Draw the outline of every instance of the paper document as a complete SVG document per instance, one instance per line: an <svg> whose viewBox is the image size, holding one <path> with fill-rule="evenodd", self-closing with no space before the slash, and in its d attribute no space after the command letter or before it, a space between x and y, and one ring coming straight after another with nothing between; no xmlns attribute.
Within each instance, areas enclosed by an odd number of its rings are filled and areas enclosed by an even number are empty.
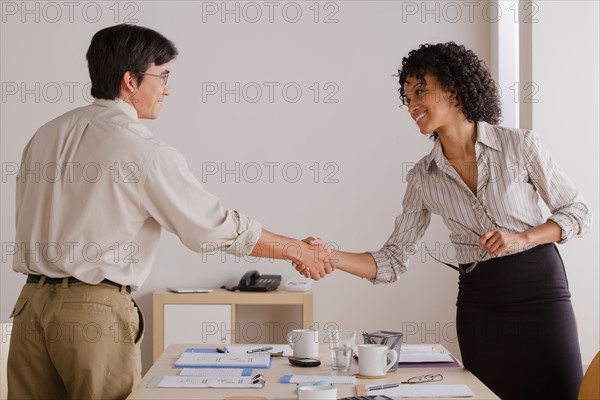
<svg viewBox="0 0 600 400"><path fill-rule="evenodd" d="M183 368L180 372L179 376L223 376L238 377L247 376L251 375L251 369L239 368Z"/></svg>
<svg viewBox="0 0 600 400"><path fill-rule="evenodd" d="M281 378L280 383L312 383L320 381L327 381L333 384L345 384L343 383L351 384L355 383L355 375L285 375Z"/></svg>
<svg viewBox="0 0 600 400"><path fill-rule="evenodd" d="M286 344L274 344L254 345L238 344L233 345L226 345L225 347L228 353L239 354L247 354L248 351L252 351L258 349L269 347L272 347L272 349L267 350L268 353L273 354L283 352L282 356L292 356L293 352L292 348Z"/></svg>
<svg viewBox="0 0 600 400"><path fill-rule="evenodd" d="M234 377L212 376L201 377L183 376L163 376L155 387L168 388L262 388L264 385L264 381L256 382L256 380L251 377Z"/></svg>
<svg viewBox="0 0 600 400"><path fill-rule="evenodd" d="M209 353L183 352L179 358L173 365L177 368L183 368L187 367L192 368L204 367L215 368L270 368L271 362L271 356L267 353L238 354L224 353Z"/></svg>
<svg viewBox="0 0 600 400"><path fill-rule="evenodd" d="M438 352L442 352L441 350L437 349L433 346L429 345L404 345L404 343L401 347L401 351L407 353L425 353Z"/></svg>
<svg viewBox="0 0 600 400"><path fill-rule="evenodd" d="M397 387L372 391L368 390L369 387L379 385L366 385L367 391L367 395L385 395L396 398L396 397L421 398L440 398L449 397L453 398L458 397L473 397L474 393L470 390L468 386L464 384L401 384Z"/></svg>
<svg viewBox="0 0 600 400"><path fill-rule="evenodd" d="M412 363L435 362L454 362L453 357L448 353L438 350L431 346L419 346L401 345L400 354L398 360L399 363Z"/></svg>

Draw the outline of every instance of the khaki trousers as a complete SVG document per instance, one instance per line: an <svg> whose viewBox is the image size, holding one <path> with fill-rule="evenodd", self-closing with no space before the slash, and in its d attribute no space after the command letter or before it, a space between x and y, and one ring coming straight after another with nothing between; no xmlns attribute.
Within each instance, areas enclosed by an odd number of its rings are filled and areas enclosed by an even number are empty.
<svg viewBox="0 0 600 400"><path fill-rule="evenodd" d="M143 334L143 318L139 309L124 287L120 288L107 284L90 285L83 283L68 283L66 278L59 284L46 284L43 276L39 283L25 284L15 306L12 317L14 317L7 368L8 388L8 399L125 399L141 379L141 353L140 346Z"/></svg>

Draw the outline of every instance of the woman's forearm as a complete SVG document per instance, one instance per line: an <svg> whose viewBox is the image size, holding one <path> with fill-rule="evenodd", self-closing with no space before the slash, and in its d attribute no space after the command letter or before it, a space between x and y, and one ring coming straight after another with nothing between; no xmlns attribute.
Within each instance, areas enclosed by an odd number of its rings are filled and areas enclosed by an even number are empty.
<svg viewBox="0 0 600 400"><path fill-rule="evenodd" d="M369 279L374 279L376 276L376 264L374 258L370 253L353 253L341 251L335 251L332 256L331 259L332 264L337 268L353 275Z"/></svg>
<svg viewBox="0 0 600 400"><path fill-rule="evenodd" d="M562 231L559 225L553 221L550 220L542 224L534 227L524 232L523 232L525 236L528 243L542 244L560 241Z"/></svg>

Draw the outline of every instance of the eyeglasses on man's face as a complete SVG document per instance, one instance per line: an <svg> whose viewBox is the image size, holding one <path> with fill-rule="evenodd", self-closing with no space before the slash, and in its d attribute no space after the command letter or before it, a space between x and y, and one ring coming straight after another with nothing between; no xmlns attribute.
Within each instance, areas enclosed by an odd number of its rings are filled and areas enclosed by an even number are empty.
<svg viewBox="0 0 600 400"><path fill-rule="evenodd" d="M483 249L476 261L462 268L449 263L444 262L433 256L425 245L425 248L430 257L432 257L436 261L443 264L448 266L458 271L462 275L472 272L483 259L485 257L487 250ZM447 218L451 221L463 227L473 233L479 237L483 236L482 235L460 222L450 218ZM458 242L457 244L480 247L479 244L469 243L462 243Z"/></svg>
<svg viewBox="0 0 600 400"><path fill-rule="evenodd" d="M142 73L138 75L146 75L154 77L157 77L162 79L162 85L165 86L166 86L168 81L169 75L169 73L160 75L147 73Z"/></svg>

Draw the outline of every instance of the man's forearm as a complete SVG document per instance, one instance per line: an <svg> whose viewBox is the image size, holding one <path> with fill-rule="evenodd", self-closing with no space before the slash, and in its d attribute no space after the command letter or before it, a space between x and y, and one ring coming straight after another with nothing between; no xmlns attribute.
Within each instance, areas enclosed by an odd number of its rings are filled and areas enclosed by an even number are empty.
<svg viewBox="0 0 600 400"><path fill-rule="evenodd" d="M308 251L309 246L305 243L299 240L274 233L263 228L259 239L250 254L252 256L273 259L283 259L293 261L299 261L302 256L302 252Z"/></svg>

